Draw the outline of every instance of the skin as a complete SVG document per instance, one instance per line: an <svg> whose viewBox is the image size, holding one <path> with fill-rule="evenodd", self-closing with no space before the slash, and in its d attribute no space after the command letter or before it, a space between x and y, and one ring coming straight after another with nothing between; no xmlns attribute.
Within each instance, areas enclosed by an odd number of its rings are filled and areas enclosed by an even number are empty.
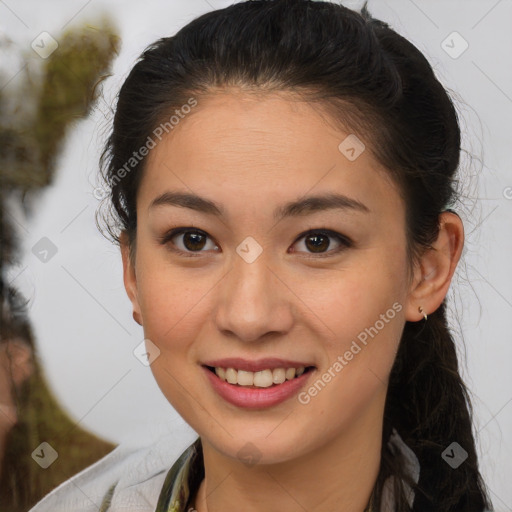
<svg viewBox="0 0 512 512"><path fill-rule="evenodd" d="M364 511L379 470L383 413L388 379L405 321L424 321L419 306L428 314L438 308L446 294L463 246L463 226L458 216L444 212L438 240L408 274L407 267L404 206L395 185L368 149L351 162L337 148L350 132L337 129L311 106L281 94L254 97L234 89L202 98L193 114L189 115L150 152L138 194L135 261L130 261L127 237L123 234L121 242L125 288L133 306L133 317L143 326L144 334L161 351L150 367L165 397L202 438L206 474L194 503L198 512L243 511ZM248 410L232 406L217 395L206 378L200 364L208 359L237 356L251 360L271 356L310 362L317 367L309 382L313 383L347 350L358 334L374 324L397 301L403 308L306 406L299 403L296 396L268 409ZM369 213L345 209L319 211L275 222L272 214L275 208L299 197L337 192L364 203ZM153 199L167 190L195 193L221 204L227 214L221 218L176 206L148 207ZM354 244L336 253L340 243L333 236L319 254L301 233L324 228L348 237ZM194 240L178 234L164 246L158 240L172 227L200 228L210 237L194 251ZM248 263L237 254L236 247L250 235L264 250L254 262ZM236 454L249 442L258 447L258 464L249 467ZM172 247L198 255L192 258L171 251Z"/></svg>

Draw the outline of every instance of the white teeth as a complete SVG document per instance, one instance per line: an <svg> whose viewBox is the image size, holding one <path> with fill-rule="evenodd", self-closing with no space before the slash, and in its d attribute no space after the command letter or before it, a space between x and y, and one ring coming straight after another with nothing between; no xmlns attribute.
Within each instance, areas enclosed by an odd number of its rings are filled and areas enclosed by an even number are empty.
<svg viewBox="0 0 512 512"><path fill-rule="evenodd" d="M286 370L285 377L286 375L286 380L290 380L294 378L295 376L295 372L296 372L295 368L287 368Z"/></svg>
<svg viewBox="0 0 512 512"><path fill-rule="evenodd" d="M254 373L254 385L258 387L268 387L272 386L273 382L273 375L271 369L260 371Z"/></svg>
<svg viewBox="0 0 512 512"><path fill-rule="evenodd" d="M274 384L281 384L287 380L290 380L301 375L305 372L305 367L301 366L297 368L284 368L266 369L261 371L253 372L241 370L237 370L233 368L227 368L215 367L215 373L221 380L226 381L231 384L237 384L241 386L252 386L264 388L270 387Z"/></svg>
<svg viewBox="0 0 512 512"><path fill-rule="evenodd" d="M283 368L277 368L273 370L273 383L277 384L281 384L282 383L286 380L285 373L285 369Z"/></svg>
<svg viewBox="0 0 512 512"><path fill-rule="evenodd" d="M238 373L235 369L231 368L227 368L225 373L227 382L231 384L237 384L237 381Z"/></svg>
<svg viewBox="0 0 512 512"><path fill-rule="evenodd" d="M237 382L239 385L248 386L253 385L253 383L256 379L256 375L258 375L252 372L240 370L237 371L238 375Z"/></svg>

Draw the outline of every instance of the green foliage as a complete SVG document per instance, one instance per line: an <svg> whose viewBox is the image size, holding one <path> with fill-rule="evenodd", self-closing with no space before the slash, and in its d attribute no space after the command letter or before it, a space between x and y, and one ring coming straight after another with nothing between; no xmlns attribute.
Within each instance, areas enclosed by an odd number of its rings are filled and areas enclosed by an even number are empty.
<svg viewBox="0 0 512 512"><path fill-rule="evenodd" d="M45 62L45 76L34 124L34 134L39 146L41 164L40 171L43 185L51 182L54 161L67 129L73 122L86 116L94 99L95 84L108 69L113 56L118 51L119 39L107 22L102 28L85 27L81 30L64 33L60 39L58 48Z"/></svg>
<svg viewBox="0 0 512 512"><path fill-rule="evenodd" d="M22 192L37 190L51 183L54 173L55 161L69 128L77 121L87 116L93 103L96 99L96 86L108 72L112 61L119 49L120 40L109 21L105 19L94 27L89 25L63 33L58 39L59 46L42 64L41 80L21 87L22 91L29 91L35 104L35 110L24 111L20 114L21 118L8 119L5 113L5 103L17 99L0 95L0 146L2 150L0 157L0 182L4 191L16 189Z"/></svg>
<svg viewBox="0 0 512 512"><path fill-rule="evenodd" d="M24 201L27 192L36 193L52 182L55 170L55 163L68 131L76 121L87 116L96 97L97 85L108 74L113 58L119 51L120 40L110 22L106 18L94 26L88 25L63 33L58 39L58 48L45 60L40 60L42 68L38 79L26 81L15 90L9 89L0 90L0 212L0 236L2 240L2 250L0 256L0 271L5 264L12 263L17 250L12 228L8 223L12 221L6 211L5 198L16 191ZM26 210L31 205L23 203ZM41 58L31 55L36 61Z"/></svg>

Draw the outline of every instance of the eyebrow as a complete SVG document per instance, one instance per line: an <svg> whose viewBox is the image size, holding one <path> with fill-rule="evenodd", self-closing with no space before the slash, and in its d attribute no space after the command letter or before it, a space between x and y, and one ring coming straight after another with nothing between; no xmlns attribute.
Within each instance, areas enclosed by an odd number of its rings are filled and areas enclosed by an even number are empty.
<svg viewBox="0 0 512 512"><path fill-rule="evenodd" d="M308 196L286 203L275 210L273 215L275 220L280 220L287 217L293 217L307 215L315 212L335 209L352 210L370 214L370 209L364 204L359 201L344 195L335 193L329 193L327 194ZM203 213L220 217L225 217L225 209L220 205L210 200L194 194L190 193L175 192L167 191L155 198L148 207L148 210L158 207L165 206L173 206L191 209Z"/></svg>

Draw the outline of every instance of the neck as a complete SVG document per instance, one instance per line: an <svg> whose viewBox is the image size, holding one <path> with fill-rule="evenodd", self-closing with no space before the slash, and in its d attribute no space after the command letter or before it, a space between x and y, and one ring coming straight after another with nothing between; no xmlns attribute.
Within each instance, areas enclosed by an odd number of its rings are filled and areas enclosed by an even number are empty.
<svg viewBox="0 0 512 512"><path fill-rule="evenodd" d="M202 437L205 477L200 486L195 501L196 512L223 512L231 510L243 510L247 512L295 512L299 511L320 512L339 510L346 512L363 512L367 507L380 467L382 436L383 400L379 407L373 408L341 434L307 454L295 459L276 464L248 466L220 453Z"/></svg>

